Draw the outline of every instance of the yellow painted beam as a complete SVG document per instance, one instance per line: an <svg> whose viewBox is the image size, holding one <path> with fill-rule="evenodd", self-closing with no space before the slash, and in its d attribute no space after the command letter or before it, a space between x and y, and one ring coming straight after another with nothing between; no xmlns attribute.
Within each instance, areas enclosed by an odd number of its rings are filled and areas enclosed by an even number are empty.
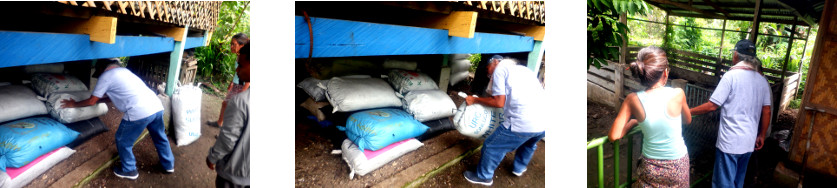
<svg viewBox="0 0 837 188"><path fill-rule="evenodd" d="M116 28L117 22L117 18L115 17L94 16L89 19L76 26L71 30L73 33L86 34L90 36L91 41L106 43L111 44L115 43Z"/></svg>
<svg viewBox="0 0 837 188"><path fill-rule="evenodd" d="M545 26L531 26L523 29L526 36L530 36L534 38L534 40L539 41L543 41L545 33Z"/></svg>
<svg viewBox="0 0 837 188"><path fill-rule="evenodd" d="M175 41L183 41L185 35L184 33L189 31L185 28L181 27L149 27L149 29L156 33L161 34L165 36L174 38Z"/></svg>
<svg viewBox="0 0 837 188"><path fill-rule="evenodd" d="M477 16L477 12L473 11L454 11L445 19L446 21L447 28L445 28L449 30L449 36L453 36L467 38L473 38L474 36Z"/></svg>

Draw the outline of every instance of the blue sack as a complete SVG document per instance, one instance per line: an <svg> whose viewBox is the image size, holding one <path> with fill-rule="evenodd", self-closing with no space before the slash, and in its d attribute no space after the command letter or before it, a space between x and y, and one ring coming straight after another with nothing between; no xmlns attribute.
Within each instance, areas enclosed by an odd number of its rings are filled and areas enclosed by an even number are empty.
<svg viewBox="0 0 837 188"><path fill-rule="evenodd" d="M356 144L361 150L366 149L374 151L385 147L393 143L407 139L416 137L421 135L427 131L429 127L414 119L412 115L401 109L386 108L361 111L353 114L347 119L346 127L338 126L338 129L346 132L348 138Z"/></svg>
<svg viewBox="0 0 837 188"><path fill-rule="evenodd" d="M13 167L18 168L23 166L40 156L60 147L68 144L78 137L79 133L68 128L59 122L49 117L36 117L32 118L21 119L0 125L0 170L5 172L7 167Z"/></svg>

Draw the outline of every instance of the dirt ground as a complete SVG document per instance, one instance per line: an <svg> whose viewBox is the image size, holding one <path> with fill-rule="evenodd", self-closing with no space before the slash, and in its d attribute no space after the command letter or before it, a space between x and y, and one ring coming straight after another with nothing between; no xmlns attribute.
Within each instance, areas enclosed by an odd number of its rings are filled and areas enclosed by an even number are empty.
<svg viewBox="0 0 837 188"><path fill-rule="evenodd" d="M745 183L745 187L769 187L773 186L772 178L776 164L780 161L787 159L787 152L783 150L778 146L778 142L768 135L763 149L755 152L752 156L748 169L747 181ZM606 136L612 124L617 112L614 108L604 105L588 101L587 106L587 119L588 127L587 136L588 140L604 136ZM694 187L711 187L711 170L714 163L713 158L702 157L698 159L691 159L691 171L690 176L691 182L696 182L696 180L707 175L710 175ZM613 184L613 155L612 144L604 144L604 152L605 186L610 188ZM779 116L777 122L773 126L773 131L791 129L796 121L797 110L790 109L782 112ZM587 175L588 187L598 187L597 178L596 155L595 148L587 151L588 161ZM624 184L626 177L625 166L627 157L624 140L620 152L620 164L622 167L620 174L620 182ZM634 162L641 154L641 134L636 134L634 140L633 158Z"/></svg>

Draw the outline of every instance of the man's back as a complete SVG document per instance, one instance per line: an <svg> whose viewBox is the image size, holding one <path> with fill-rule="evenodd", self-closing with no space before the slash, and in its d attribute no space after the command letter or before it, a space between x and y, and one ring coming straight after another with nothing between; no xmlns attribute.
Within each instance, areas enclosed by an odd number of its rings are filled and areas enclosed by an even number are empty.
<svg viewBox="0 0 837 188"><path fill-rule="evenodd" d="M763 106L770 106L770 91L769 86L764 76L754 71L737 69L728 71L721 80L711 97L710 101L721 107L721 115L718 139L716 145L722 152L733 154L741 154L753 151L756 136Z"/></svg>
<svg viewBox="0 0 837 188"><path fill-rule="evenodd" d="M506 95L506 101L504 105L504 120L503 125L507 127L511 127L511 130L517 132L540 132L544 130L541 119L543 119L543 105L545 98L543 89L539 81L534 73L526 67L510 63L506 63L505 61L498 65L492 76L492 89L493 95Z"/></svg>
<svg viewBox="0 0 837 188"><path fill-rule="evenodd" d="M94 89L93 95L100 98L106 94L111 100L116 108L125 114L122 118L131 121L141 119L160 111L163 110L162 104L153 92L143 83L141 79L125 68L114 68L103 73L99 78L97 84Z"/></svg>

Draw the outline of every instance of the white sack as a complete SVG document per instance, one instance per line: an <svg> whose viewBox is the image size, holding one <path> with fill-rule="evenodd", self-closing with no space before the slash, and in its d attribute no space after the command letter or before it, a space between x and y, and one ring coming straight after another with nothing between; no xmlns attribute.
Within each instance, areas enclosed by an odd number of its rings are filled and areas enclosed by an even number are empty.
<svg viewBox="0 0 837 188"><path fill-rule="evenodd" d="M376 108L391 107L398 107L402 106L401 100L395 95L395 91L384 80L377 78L345 78L335 77L330 80L327 86L327 98L333 107L333 112L346 112Z"/></svg>
<svg viewBox="0 0 837 188"><path fill-rule="evenodd" d="M440 90L424 90L420 91L412 91L406 94L403 99L403 106L404 110L413 115L415 119L422 122L453 116L457 109L451 98L444 92Z"/></svg>
<svg viewBox="0 0 837 188"><path fill-rule="evenodd" d="M46 106L43 101L39 100L37 95L28 87L17 85L8 85L4 86L0 86L0 123L17 119L44 114L48 113Z"/></svg>
<svg viewBox="0 0 837 188"><path fill-rule="evenodd" d="M69 75L59 74L45 74L39 73L31 75L31 80L33 88L42 96L47 97L52 93L62 92L79 91L85 91L89 89L77 78Z"/></svg>
<svg viewBox="0 0 837 188"><path fill-rule="evenodd" d="M9 176L6 172L0 171L0 187L5 188L19 188L29 184L33 180L60 162L64 160L74 153L77 152L65 146L63 146L53 153L32 166L28 169L13 179Z"/></svg>
<svg viewBox="0 0 837 188"><path fill-rule="evenodd" d="M469 72L467 71L463 72L457 73L456 74L452 73L450 79L450 85L452 86L458 83L459 82L464 80L470 76Z"/></svg>
<svg viewBox="0 0 837 188"><path fill-rule="evenodd" d="M62 123L72 123L95 118L99 116L104 115L108 112L108 106L104 103L98 103L92 106L69 108L61 108L62 101L66 99L72 99L78 102L90 98L91 96L89 91L78 91L74 92L70 92L54 93L50 95L46 103L50 115L55 119Z"/></svg>
<svg viewBox="0 0 837 188"><path fill-rule="evenodd" d="M398 69L409 70L413 71L417 69L417 62L411 61L405 61L388 59L384 61L383 66L384 69Z"/></svg>
<svg viewBox="0 0 837 188"><path fill-rule="evenodd" d="M173 94L172 101L172 108L174 112L173 114L176 136L177 146L185 146L197 140L201 135L201 121L200 123L201 99L202 93L200 88L197 86L187 85L178 87Z"/></svg>
<svg viewBox="0 0 837 188"><path fill-rule="evenodd" d="M24 67L24 72L28 74L39 73L48 73L59 74L63 73L64 69L64 64L62 63L53 63L51 64L47 64L29 65Z"/></svg>
<svg viewBox="0 0 837 188"><path fill-rule="evenodd" d="M389 72L388 76L388 80L393 86L395 90L401 93L405 93L410 91L423 90L435 90L440 89L433 79L426 74L412 71L408 71L404 70L394 69Z"/></svg>
<svg viewBox="0 0 837 188"><path fill-rule="evenodd" d="M457 113L454 116L453 122L457 131L466 136L473 138L485 139L495 131L497 127L502 125L503 119L503 109L499 108L487 107L479 104L475 104L468 106L464 101L460 106Z"/></svg>
<svg viewBox="0 0 837 188"><path fill-rule="evenodd" d="M347 163L351 171L348 178L353 179L354 174L361 176L365 175L372 171L377 169L393 160L398 158L409 152L413 151L424 145L424 144L413 138L411 138L406 141L378 155L371 159L367 159L366 155L349 139L345 139L342 145L342 157Z"/></svg>

